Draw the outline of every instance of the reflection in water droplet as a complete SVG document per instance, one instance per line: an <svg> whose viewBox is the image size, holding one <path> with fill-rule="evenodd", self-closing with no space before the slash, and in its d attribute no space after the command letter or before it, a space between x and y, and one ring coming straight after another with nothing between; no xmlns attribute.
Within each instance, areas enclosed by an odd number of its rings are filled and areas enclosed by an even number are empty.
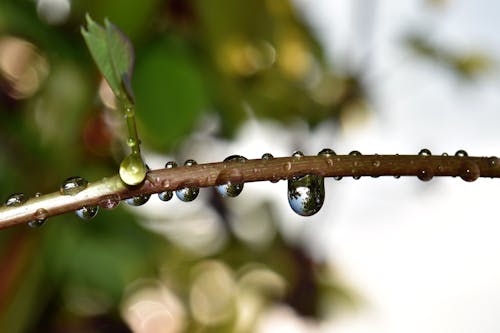
<svg viewBox="0 0 500 333"><path fill-rule="evenodd" d="M261 158L263 159L261 160L270 160L274 158L274 156L272 154L268 153L264 153Z"/></svg>
<svg viewBox="0 0 500 333"><path fill-rule="evenodd" d="M47 210L40 208L34 213L34 220L27 223L28 227L32 228L36 228L40 227L46 223L48 214Z"/></svg>
<svg viewBox="0 0 500 333"><path fill-rule="evenodd" d="M129 198L124 201L128 202L126 203L132 206L139 206L143 205L149 200L150 196L149 194L140 194L140 195Z"/></svg>
<svg viewBox="0 0 500 333"><path fill-rule="evenodd" d="M359 156L363 155L359 152L360 151L354 150L350 152L349 155L354 156Z"/></svg>
<svg viewBox="0 0 500 333"><path fill-rule="evenodd" d="M398 179L402 176L398 175L394 175L395 180L396 179Z"/></svg>
<svg viewBox="0 0 500 333"><path fill-rule="evenodd" d="M164 202L171 200L173 196L173 191L167 190L162 192L158 193L158 198L162 201L166 201ZM170 169L174 168L178 166L176 162L174 161L170 161L165 164L165 169ZM167 179L162 182L162 186L166 188L170 188L170 181Z"/></svg>
<svg viewBox="0 0 500 333"><path fill-rule="evenodd" d="M292 167L292 166L291 162L286 162L283 166L283 170L286 171L290 171Z"/></svg>
<svg viewBox="0 0 500 333"><path fill-rule="evenodd" d="M242 191L244 187L244 183L241 183L243 176L238 169L228 169L230 170L225 170L220 174L218 178L224 179L226 177L230 179L224 184L219 185L215 187L216 191L223 197L235 197L239 195ZM231 155L224 160L224 162L228 162L243 163L247 160L245 157L238 155Z"/></svg>
<svg viewBox="0 0 500 333"><path fill-rule="evenodd" d="M294 177L288 180L288 200L291 207L296 214L303 216L309 216L313 215L319 211L323 204L325 196L324 181L323 177L315 175L307 175L301 176Z"/></svg>
<svg viewBox="0 0 500 333"><path fill-rule="evenodd" d="M147 168L140 155L141 154L133 153L128 156L121 162L119 171L120 177L123 182L128 185L137 185L141 183L145 179L147 171Z"/></svg>
<svg viewBox="0 0 500 333"><path fill-rule="evenodd" d="M499 161L497 157L496 157L493 156L488 158L488 165L493 168L496 167L498 167L499 163Z"/></svg>
<svg viewBox="0 0 500 333"><path fill-rule="evenodd" d="M464 163L460 171L460 177L465 181L470 182L474 181L480 177L480 170L477 164L472 162L467 162L469 163Z"/></svg>
<svg viewBox="0 0 500 333"><path fill-rule="evenodd" d="M199 192L199 188L195 187L185 187L187 188L183 188L176 191L176 195L181 201L188 202L193 201L198 196ZM188 166L188 167L196 165L197 163L195 160L189 159L185 161L184 166Z"/></svg>
<svg viewBox="0 0 500 333"><path fill-rule="evenodd" d="M325 148L321 150L318 154L318 156L320 156L331 157L336 155L335 151L332 151L334 150L327 148Z"/></svg>
<svg viewBox="0 0 500 333"><path fill-rule="evenodd" d="M353 177L354 180L358 180L362 177L358 175L354 176Z"/></svg>
<svg viewBox="0 0 500 333"><path fill-rule="evenodd" d="M443 151L442 156L445 157L449 156L448 153L444 152Z"/></svg>
<svg viewBox="0 0 500 333"><path fill-rule="evenodd" d="M177 167L177 163L174 161L170 161L165 164L165 168L170 169L176 167Z"/></svg>
<svg viewBox="0 0 500 333"><path fill-rule="evenodd" d="M298 151L294 151L292 155L292 157L296 158L300 158L304 156L304 154L300 151L296 150Z"/></svg>
<svg viewBox="0 0 500 333"><path fill-rule="evenodd" d="M334 176L333 179L338 181L343 179L343 176Z"/></svg>
<svg viewBox="0 0 500 333"><path fill-rule="evenodd" d="M70 177L63 182L60 187L60 193L63 195L75 195L80 192L84 190L88 185L88 181L85 179L81 177Z"/></svg>
<svg viewBox="0 0 500 333"><path fill-rule="evenodd" d="M418 174L417 177L422 181L429 181L433 178L433 174L430 170L426 169L421 169Z"/></svg>
<svg viewBox="0 0 500 333"><path fill-rule="evenodd" d="M5 206L18 206L23 204L27 200L24 194L22 193L15 193L11 195L10 195L5 202Z"/></svg>
<svg viewBox="0 0 500 333"><path fill-rule="evenodd" d="M76 215L80 218L84 220L90 220L94 218L97 215L99 208L98 206L85 206L75 211Z"/></svg>
<svg viewBox="0 0 500 333"><path fill-rule="evenodd" d="M111 196L103 199L99 202L99 206L105 209L112 209L118 206L120 202L120 198L117 196Z"/></svg>
<svg viewBox="0 0 500 333"><path fill-rule="evenodd" d="M460 157L467 157L468 155L468 153L464 150L458 150L455 154L455 156Z"/></svg>
<svg viewBox="0 0 500 333"><path fill-rule="evenodd" d="M423 156L431 156L432 154L430 150L425 148L423 149L421 149L419 153L418 154L418 155Z"/></svg>
<svg viewBox="0 0 500 333"><path fill-rule="evenodd" d="M168 190L166 191L165 191L158 193L158 198L162 201L166 201L164 202L171 200L173 196L173 191Z"/></svg>
<svg viewBox="0 0 500 333"><path fill-rule="evenodd" d="M376 168L380 167L381 163L379 160L376 160L372 162L372 166Z"/></svg>

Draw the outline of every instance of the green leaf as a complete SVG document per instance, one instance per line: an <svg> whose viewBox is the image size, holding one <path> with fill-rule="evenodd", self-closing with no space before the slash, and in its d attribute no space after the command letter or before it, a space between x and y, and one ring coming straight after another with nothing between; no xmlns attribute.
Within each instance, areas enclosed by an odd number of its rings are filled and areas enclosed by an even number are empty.
<svg viewBox="0 0 500 333"><path fill-rule="evenodd" d="M81 31L90 52L99 69L106 80L117 97L126 97L130 102L134 101L132 92L130 88L130 83L133 69L134 59L134 55L133 46L125 35L115 26L107 20L105 20L105 28L95 23L88 14L86 17L87 23L87 31L82 27Z"/></svg>

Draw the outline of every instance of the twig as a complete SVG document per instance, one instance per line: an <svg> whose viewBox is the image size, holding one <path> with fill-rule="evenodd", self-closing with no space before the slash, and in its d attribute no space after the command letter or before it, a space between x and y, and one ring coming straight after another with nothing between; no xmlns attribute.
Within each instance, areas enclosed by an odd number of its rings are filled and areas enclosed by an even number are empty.
<svg viewBox="0 0 500 333"><path fill-rule="evenodd" d="M73 195L66 195L56 192L32 198L19 206L0 206L0 228L3 228L73 211L85 206L100 206L104 208L113 208L122 200L143 194L150 194L187 187L208 187L229 182L234 184L261 181L278 181L305 174L314 174L326 177L395 176L416 176L422 180L445 176L460 177L466 181L473 181L480 177L500 178L500 160L496 157L440 156L418 155L332 155L328 156L311 156L248 160L244 162L222 162L153 170L148 172L146 179L142 184L134 187L126 186L117 175L91 183L83 190Z"/></svg>

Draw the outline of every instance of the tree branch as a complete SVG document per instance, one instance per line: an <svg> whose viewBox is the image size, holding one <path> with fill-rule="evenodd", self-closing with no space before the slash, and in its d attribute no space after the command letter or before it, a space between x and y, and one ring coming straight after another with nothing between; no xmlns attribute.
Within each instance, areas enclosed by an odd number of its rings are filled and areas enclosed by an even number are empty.
<svg viewBox="0 0 500 333"><path fill-rule="evenodd" d="M0 228L3 228L73 211L85 206L100 206L104 208L113 208L122 200L142 194L150 194L187 187L207 187L228 183L238 183L285 180L294 176L309 174L314 174L326 177L395 176L415 176L424 181L443 176L460 177L466 181L473 181L480 177L500 178L500 160L496 157L440 156L418 155L331 155L327 156L310 156L247 160L243 162L221 162L161 169L149 171L145 180L142 184L132 187L125 185L118 175L91 183L83 190L73 195L66 195L56 192L32 198L17 206L0 206Z"/></svg>

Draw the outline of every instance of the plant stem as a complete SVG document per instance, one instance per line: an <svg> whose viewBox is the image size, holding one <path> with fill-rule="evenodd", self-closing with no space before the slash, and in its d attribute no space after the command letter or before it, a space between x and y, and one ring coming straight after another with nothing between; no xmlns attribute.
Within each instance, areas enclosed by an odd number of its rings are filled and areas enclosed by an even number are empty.
<svg viewBox="0 0 500 333"><path fill-rule="evenodd" d="M144 182L138 186L130 187L123 183L118 175L90 183L87 188L74 195L66 195L56 192L30 199L22 205L0 207L0 228L26 223L40 216L40 211L47 217L74 211L84 206L112 206L122 200L141 194L150 194L187 187L208 187L229 182L236 183L283 180L299 175L314 174L326 177L369 176L375 177L384 176L416 176L423 180L444 176L459 177L466 181L473 181L480 177L500 178L500 160L496 157L439 156L404 155L331 155L329 156L311 156L248 160L243 163L230 161L149 171Z"/></svg>

